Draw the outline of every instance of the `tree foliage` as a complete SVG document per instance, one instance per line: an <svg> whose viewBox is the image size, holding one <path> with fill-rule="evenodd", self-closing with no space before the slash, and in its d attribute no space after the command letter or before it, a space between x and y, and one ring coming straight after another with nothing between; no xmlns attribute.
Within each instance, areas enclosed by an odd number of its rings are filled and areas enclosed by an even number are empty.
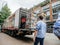
<svg viewBox="0 0 60 45"><path fill-rule="evenodd" d="M50 3L50 0L46 0L42 2L35 7L41 6L42 7Z"/></svg>
<svg viewBox="0 0 60 45"><path fill-rule="evenodd" d="M40 4L41 8L42 7L46 5L50 2L50 0L46 0L48 1L45 1L41 3Z"/></svg>
<svg viewBox="0 0 60 45"><path fill-rule="evenodd" d="M7 3L2 9L0 12L0 23L3 23L6 18L11 14L11 12L7 5Z"/></svg>

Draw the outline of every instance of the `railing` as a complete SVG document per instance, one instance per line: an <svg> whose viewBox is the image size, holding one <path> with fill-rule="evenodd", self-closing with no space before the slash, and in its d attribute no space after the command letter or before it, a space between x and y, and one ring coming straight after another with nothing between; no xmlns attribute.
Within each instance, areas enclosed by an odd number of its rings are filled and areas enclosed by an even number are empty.
<svg viewBox="0 0 60 45"><path fill-rule="evenodd" d="M58 2L52 3L52 8L55 8L60 6L60 1L56 1ZM49 9L49 5L47 5L42 8L44 11L50 10Z"/></svg>
<svg viewBox="0 0 60 45"><path fill-rule="evenodd" d="M50 20L46 20L46 22L52 22ZM53 21L56 21L58 19L53 19Z"/></svg>

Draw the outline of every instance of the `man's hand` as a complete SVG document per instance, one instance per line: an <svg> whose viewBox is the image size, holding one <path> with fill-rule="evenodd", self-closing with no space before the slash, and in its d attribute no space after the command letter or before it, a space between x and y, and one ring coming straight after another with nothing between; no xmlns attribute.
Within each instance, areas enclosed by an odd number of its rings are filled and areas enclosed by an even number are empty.
<svg viewBox="0 0 60 45"><path fill-rule="evenodd" d="M33 39L34 43L35 41L35 36Z"/></svg>

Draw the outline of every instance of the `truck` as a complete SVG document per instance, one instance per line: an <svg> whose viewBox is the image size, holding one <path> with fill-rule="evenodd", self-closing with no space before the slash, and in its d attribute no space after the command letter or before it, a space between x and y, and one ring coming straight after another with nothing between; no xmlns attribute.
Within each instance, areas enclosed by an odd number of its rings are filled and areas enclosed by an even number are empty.
<svg viewBox="0 0 60 45"><path fill-rule="evenodd" d="M29 11L27 9L19 8L19 9L14 12L16 13L14 13L7 18L4 22L2 28L3 29L2 32L6 33L12 36L21 35L19 36L31 35L34 31L34 27L32 30L31 25L31 15Z"/></svg>

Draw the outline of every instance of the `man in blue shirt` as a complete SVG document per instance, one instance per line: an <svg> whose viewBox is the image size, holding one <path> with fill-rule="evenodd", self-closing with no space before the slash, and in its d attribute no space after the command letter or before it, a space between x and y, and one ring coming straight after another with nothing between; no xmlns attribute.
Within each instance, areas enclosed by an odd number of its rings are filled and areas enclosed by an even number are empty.
<svg viewBox="0 0 60 45"><path fill-rule="evenodd" d="M43 16L39 16L39 19L41 19L37 22L36 27L34 34L34 45L38 45L39 42L41 44L39 45L43 45L45 36L46 34L46 24L43 20Z"/></svg>

